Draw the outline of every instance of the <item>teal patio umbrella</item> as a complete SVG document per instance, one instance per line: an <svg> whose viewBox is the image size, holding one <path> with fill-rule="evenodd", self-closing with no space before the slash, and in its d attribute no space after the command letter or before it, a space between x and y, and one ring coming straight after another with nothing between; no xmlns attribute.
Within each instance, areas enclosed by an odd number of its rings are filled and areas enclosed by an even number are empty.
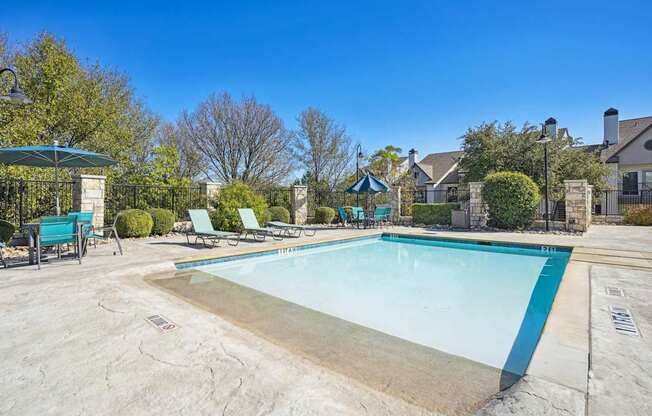
<svg viewBox="0 0 652 416"><path fill-rule="evenodd" d="M354 184L345 191L348 193L354 193L361 194L359 193L369 194L384 193L389 191L389 186L379 179L367 172L365 175ZM365 198L365 207L367 207L367 198Z"/></svg>
<svg viewBox="0 0 652 416"><path fill-rule="evenodd" d="M63 146L59 146L56 140L53 145L41 146L31 146L8 148L0 148L0 164L51 168L55 168L55 184L56 214L60 215L58 172L59 168L105 167L118 163L109 156L80 149Z"/></svg>

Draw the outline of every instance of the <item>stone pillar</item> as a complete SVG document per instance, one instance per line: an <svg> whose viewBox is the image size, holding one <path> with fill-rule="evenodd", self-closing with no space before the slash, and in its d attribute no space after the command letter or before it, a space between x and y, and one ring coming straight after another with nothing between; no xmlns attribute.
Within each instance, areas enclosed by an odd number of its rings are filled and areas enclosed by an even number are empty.
<svg viewBox="0 0 652 416"><path fill-rule="evenodd" d="M566 226L567 230L572 231L587 231L591 221L591 189L586 180L564 180L565 190Z"/></svg>
<svg viewBox="0 0 652 416"><path fill-rule="evenodd" d="M469 182L469 218L471 227L482 227L486 226L487 220L487 213L485 205L482 198L482 190L484 186L484 182Z"/></svg>
<svg viewBox="0 0 652 416"><path fill-rule="evenodd" d="M200 194L205 197L207 204L206 208L210 209L213 208L211 201L215 199L218 195L222 185L220 183L212 182L199 182L200 190Z"/></svg>
<svg viewBox="0 0 652 416"><path fill-rule="evenodd" d="M77 175L72 178L73 181L72 200L73 211L93 211L93 225L97 227L104 227L105 203L105 176L91 175Z"/></svg>
<svg viewBox="0 0 652 416"><path fill-rule="evenodd" d="M391 218L394 223L398 223L400 215L401 203L401 186L390 186L390 194L389 203L392 210Z"/></svg>
<svg viewBox="0 0 652 416"><path fill-rule="evenodd" d="M301 185L295 185L290 189L292 190L291 194L292 210L291 214L292 218L294 224L304 224L307 222L308 212L308 197L307 186Z"/></svg>

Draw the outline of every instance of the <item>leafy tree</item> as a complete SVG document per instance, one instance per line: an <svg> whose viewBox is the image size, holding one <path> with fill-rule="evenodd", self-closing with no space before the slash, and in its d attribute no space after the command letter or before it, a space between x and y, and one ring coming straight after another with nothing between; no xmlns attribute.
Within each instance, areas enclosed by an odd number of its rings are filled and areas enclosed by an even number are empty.
<svg viewBox="0 0 652 416"><path fill-rule="evenodd" d="M293 170L291 158L291 138L285 129L281 120L268 105L258 103L254 97L244 97L238 102L233 100L227 92L219 95L211 95L192 113L184 112L178 122L180 139L185 141L185 145L190 145L201 153L201 164L206 167L204 172L209 178L213 178L225 183L240 181L252 186L262 186L278 183L285 180Z"/></svg>
<svg viewBox="0 0 652 416"><path fill-rule="evenodd" d="M520 130L510 123L501 124L495 122L483 124L475 128L469 128L462 138L464 154L459 167L466 172L465 181L481 181L489 174L501 171L519 172L531 177L541 189L544 184L544 146L536 141L542 132L536 127L526 124ZM563 181L573 179L586 179L599 190L605 186L603 179L607 172L597 153L578 148L581 144L580 140L570 137L554 139L548 143L549 177L549 184L552 189L563 188Z"/></svg>
<svg viewBox="0 0 652 416"><path fill-rule="evenodd" d="M369 164L368 168L374 175L391 183L401 175L398 169L401 162L400 155L402 149L391 145L387 145L382 149L377 150L368 158Z"/></svg>
<svg viewBox="0 0 652 416"><path fill-rule="evenodd" d="M7 64L14 66L18 72L21 86L27 95L33 100L33 104L26 106L17 106L0 102L0 145L7 146L50 144L57 139L61 145L73 146L108 154L120 162L117 166L108 170L109 176L117 179L126 178L142 173L151 155L153 140L158 124L158 118L148 111L142 102L136 98L126 76L103 67L98 64L82 65L79 60L66 46L64 41L45 33L9 56ZM13 167L4 172L24 177L35 176L44 177L52 174L52 170L38 170ZM0 50L8 48L0 42Z"/></svg>
<svg viewBox="0 0 652 416"><path fill-rule="evenodd" d="M354 158L350 139L347 135L345 127L337 124L325 113L313 107L309 107L298 116L299 129L294 133L294 152L300 164L306 171L306 178L310 180L309 185L316 185L331 191L346 178L350 173Z"/></svg>

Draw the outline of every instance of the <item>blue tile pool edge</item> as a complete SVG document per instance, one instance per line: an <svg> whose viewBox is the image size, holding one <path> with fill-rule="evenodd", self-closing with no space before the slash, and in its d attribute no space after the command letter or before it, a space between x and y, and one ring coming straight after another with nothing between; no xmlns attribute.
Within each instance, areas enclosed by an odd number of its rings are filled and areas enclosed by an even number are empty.
<svg viewBox="0 0 652 416"><path fill-rule="evenodd" d="M476 240L445 237L416 235L396 233L384 233L374 235L349 238L316 243L310 243L288 248L275 248L249 253L239 254L199 260L182 260L174 263L177 270L190 269L195 267L269 255L279 254L290 251L300 251L315 248L364 240L381 239L385 239L388 241L392 241L409 243L409 240L422 240L438 242L448 242L461 245L478 246L501 248L517 248L522 249L537 250L543 255L554 253L568 253L569 258L573 248L564 246L546 245Z"/></svg>

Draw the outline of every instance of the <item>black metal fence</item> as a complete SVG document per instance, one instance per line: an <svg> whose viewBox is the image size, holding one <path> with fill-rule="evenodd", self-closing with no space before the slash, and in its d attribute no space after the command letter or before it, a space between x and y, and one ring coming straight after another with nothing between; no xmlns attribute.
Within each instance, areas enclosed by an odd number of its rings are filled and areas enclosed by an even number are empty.
<svg viewBox="0 0 652 416"><path fill-rule="evenodd" d="M553 221L565 222L566 218L565 192L565 188L549 189L548 209L549 219ZM545 220L546 208L545 195L542 191L540 198L540 201L535 214L535 220Z"/></svg>
<svg viewBox="0 0 652 416"><path fill-rule="evenodd" d="M642 207L652 207L652 189L641 189L637 191L618 189L606 190L593 192L592 214L598 216L623 216L628 209Z"/></svg>
<svg viewBox="0 0 652 416"><path fill-rule="evenodd" d="M105 224L112 223L117 213L125 209L134 209L164 208L173 211L178 219L188 219L187 209L195 208L205 208L208 203L206 196L201 194L201 188L197 185L181 186L136 185L130 184L108 184L105 190Z"/></svg>
<svg viewBox="0 0 652 416"><path fill-rule="evenodd" d="M12 178L0 179L0 218L21 226L26 223L31 222L42 216L56 214L55 181L28 180ZM59 181L60 213L65 214L72 209L72 195L73 181Z"/></svg>
<svg viewBox="0 0 652 416"><path fill-rule="evenodd" d="M469 197L467 188L451 187L445 190L401 190L401 205L400 214L403 216L412 216L412 205L416 203L461 203L467 201Z"/></svg>
<svg viewBox="0 0 652 416"><path fill-rule="evenodd" d="M265 189L256 189L255 192L265 198L266 202L269 207L274 206L280 206L285 208L291 212L292 208L292 190L289 188L267 188Z"/></svg>

